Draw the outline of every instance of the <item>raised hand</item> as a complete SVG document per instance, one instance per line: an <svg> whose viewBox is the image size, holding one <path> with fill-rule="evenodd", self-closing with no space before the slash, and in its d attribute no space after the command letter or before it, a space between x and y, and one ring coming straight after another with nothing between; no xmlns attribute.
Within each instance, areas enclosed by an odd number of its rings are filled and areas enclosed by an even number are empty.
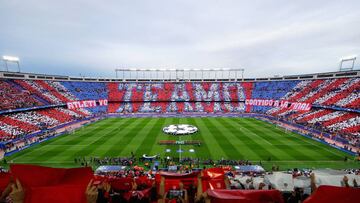
<svg viewBox="0 0 360 203"><path fill-rule="evenodd" d="M96 203L98 195L98 191L96 186L93 185L93 180L90 180L89 184L87 186L85 193L87 201L87 203Z"/></svg>
<svg viewBox="0 0 360 203"><path fill-rule="evenodd" d="M9 195L11 199L12 199L14 203L23 203L24 201L25 194L21 184L19 180L17 178L15 182L15 184L14 182L11 186L12 190L10 194Z"/></svg>

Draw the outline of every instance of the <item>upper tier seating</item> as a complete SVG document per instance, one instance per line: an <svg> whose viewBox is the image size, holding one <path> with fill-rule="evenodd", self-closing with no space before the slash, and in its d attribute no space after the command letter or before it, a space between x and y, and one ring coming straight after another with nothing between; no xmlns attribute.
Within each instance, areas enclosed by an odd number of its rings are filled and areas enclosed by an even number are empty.
<svg viewBox="0 0 360 203"><path fill-rule="evenodd" d="M114 102L157 101L161 102L176 101L197 101L207 102L214 101L218 102L225 101L243 101L247 98L264 99L280 99L284 100L305 102L323 106L333 106L356 109L360 109L360 78L341 78L339 79L315 80L291 81L278 81L246 83L208 83L198 83L194 82L178 83L110 83L88 82L71 82L67 81L61 82L53 81L31 80L0 80L0 97L3 101L0 105L0 110L14 109L26 107L30 107L54 104L64 104L68 101L96 99L107 99ZM269 110L269 108L258 107L254 107L254 112Z"/></svg>
<svg viewBox="0 0 360 203"><path fill-rule="evenodd" d="M138 101L142 102L153 101L165 102L172 101L203 101L207 102L214 101L243 101L247 98L251 98L251 92L247 92L251 89L251 83L210 83L206 82L202 83L188 82L183 83L108 83L109 101L115 101L119 102L130 101Z"/></svg>
<svg viewBox="0 0 360 203"><path fill-rule="evenodd" d="M0 110L13 109L23 108L35 106L40 106L44 104L40 101L35 99L28 90L24 89L21 88L15 85L14 85L13 81L9 80L0 80Z"/></svg>

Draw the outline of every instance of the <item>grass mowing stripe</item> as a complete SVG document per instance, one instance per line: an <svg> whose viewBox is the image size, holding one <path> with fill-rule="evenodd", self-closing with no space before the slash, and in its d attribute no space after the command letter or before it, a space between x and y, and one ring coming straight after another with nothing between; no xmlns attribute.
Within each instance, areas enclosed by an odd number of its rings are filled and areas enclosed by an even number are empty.
<svg viewBox="0 0 360 203"><path fill-rule="evenodd" d="M54 159L56 156L60 156L61 154L66 153L69 148L71 148L72 147L65 148L62 146L55 146L53 147L51 145L47 145L52 148L42 153L40 154L42 155L33 158L32 161L38 161L50 159ZM102 128L99 126L93 131L89 130L84 134L82 134L82 136L87 135L86 137L83 137L83 139L81 139L75 144L72 144L72 146L76 146L76 144L79 144L85 143L89 140L98 137L98 132L102 132L107 130L106 128ZM73 134L75 135L67 135L75 138L76 139L78 135ZM119 122L121 123L124 121L122 120L117 120L118 124ZM68 141L63 144L69 145L69 141ZM61 143L56 143L58 144L62 143L60 142Z"/></svg>
<svg viewBox="0 0 360 203"><path fill-rule="evenodd" d="M172 150L171 151L170 153L166 153L170 155L170 157L174 157L179 158L180 156L178 152L176 151L180 148L179 147L175 145L173 146L167 146L167 147ZM166 140L178 140L178 137L171 135L168 134L167 137L168 139ZM173 118L173 123L171 124L180 124L180 118L176 117L177 118Z"/></svg>
<svg viewBox="0 0 360 203"><path fill-rule="evenodd" d="M252 125L262 125L258 127L257 126L258 132L255 132L261 136L265 136L260 132L267 133L265 134L270 135L281 143L282 144L277 144L276 147L285 150L289 154L294 157L294 159L299 161L304 160L318 160L320 155L320 159L324 160L324 157L326 161L326 159L322 154L314 151L314 149L309 149L304 146L305 145L309 145L302 142L296 141L295 143L292 139L289 144L289 139L283 139L291 136L286 132L284 132L275 128L273 127L275 126L270 126L267 122L259 121L255 120L257 121L250 123L247 124ZM298 146L295 147L290 143L294 143ZM266 136L265 139L271 139ZM266 128L268 127L268 125L271 128Z"/></svg>
<svg viewBox="0 0 360 203"><path fill-rule="evenodd" d="M192 117L186 119L190 122L190 123L198 128L198 132L195 134L193 139L196 139L201 141L201 146L196 149L195 149L197 157L200 158L209 158L211 153L210 152L209 147L206 143L204 136L200 127L196 122L199 118L190 118Z"/></svg>
<svg viewBox="0 0 360 203"><path fill-rule="evenodd" d="M38 150L42 151L40 150L46 146L47 147L48 147L46 143L48 142L46 141L41 143L37 145L35 145L33 146L23 150L16 153L11 156L12 160L14 161L18 159L23 157L28 156L33 153L38 151ZM59 139L64 138L62 137L66 135L62 135L55 138L53 138L50 140Z"/></svg>
<svg viewBox="0 0 360 203"><path fill-rule="evenodd" d="M224 118L223 120L226 125L231 131L235 132L239 129L242 133L242 137L241 138L246 145L254 151L258 158L259 156L260 158L260 160L267 160L270 158L269 157L276 160L279 159L276 155L269 151L264 147L263 147L261 143L256 142L254 138L249 136L247 131L249 130L242 128L242 125L237 122L234 122L237 120L233 119Z"/></svg>
<svg viewBox="0 0 360 203"><path fill-rule="evenodd" d="M74 144L74 141L70 141L77 138L77 136L60 136L58 137L45 142L40 143L40 146L50 146L54 144L61 144L64 142L65 144L72 145ZM110 123L110 121L104 120L99 120L101 121L94 122L80 128L76 129L75 134L79 136L84 134L88 132L90 128L94 128L94 130L96 130L102 127L104 123ZM79 138L80 141L83 138ZM68 135L70 134L66 134L64 135ZM62 139L57 139L60 138ZM68 142L69 140L70 142ZM69 143L66 143L67 142Z"/></svg>
<svg viewBox="0 0 360 203"><path fill-rule="evenodd" d="M200 128L200 132L203 136L205 145L209 146L210 147L216 150L212 150L211 149L210 154L204 155L206 156L201 158L215 158L213 159L227 158L227 156L223 149L219 144L214 136L214 134L212 134L208 128L208 123L202 118L198 118L194 120L196 121L198 127Z"/></svg>
<svg viewBox="0 0 360 203"><path fill-rule="evenodd" d="M241 145L239 149L238 148L239 153L243 153L241 159L256 160L261 160L260 156L258 156L258 155L254 149L250 147L244 142L244 138L245 136L227 122L226 120L230 118L226 118L222 117L217 120L222 126L223 127L222 130L226 133L231 134L234 139L234 141L241 143Z"/></svg>
<svg viewBox="0 0 360 203"><path fill-rule="evenodd" d="M317 148L321 155L328 158L329 159L342 159L345 155L344 153L336 149L330 148L326 145L322 143L318 142L315 141L298 134L291 132L292 138L296 139L298 143L303 143L305 142ZM276 130L282 132L281 130L277 128L277 126L274 125L257 119L255 119L257 123L258 122L262 122L271 127L271 128L268 129L274 131ZM314 149L308 146L306 146L306 148L313 151ZM326 153L329 152L331 153Z"/></svg>
<svg viewBox="0 0 360 203"><path fill-rule="evenodd" d="M309 151L315 152L314 151L314 147L316 148L316 152L317 152L315 156L322 156L323 158L332 159L337 159L342 160L347 154L331 147L327 145L316 141L293 132L290 132L289 136L297 142L302 144L307 143L304 147ZM265 124L272 128L269 128L269 130L283 132L280 130L284 128L279 128L275 125L267 122L264 122ZM262 120L255 119L259 122L263 122Z"/></svg>
<svg viewBox="0 0 360 203"><path fill-rule="evenodd" d="M89 132L87 128L83 128L76 132L72 135L67 134L60 137L55 141L57 142L52 142L52 144L61 144L62 142L67 145L75 145L80 143L84 141L84 137L77 136L80 134L81 135L88 135L88 137L91 137L95 135L91 134L87 134ZM49 145L44 145L38 148L37 149L34 153L42 152L30 159L30 160L35 161L39 161L48 159L48 158L56 155L64 151L64 147L62 146L52 147L50 143ZM94 131L101 131L102 129L102 123L105 122L105 123L110 122L107 120L102 120L99 122L94 124L93 126L97 126ZM38 149L43 149L45 148L50 148L47 150L40 150ZM73 140L78 140L78 142L73 143ZM64 140L68 140L66 141L64 143ZM46 143L45 141L44 144Z"/></svg>
<svg viewBox="0 0 360 203"><path fill-rule="evenodd" d="M341 151L331 147L326 144L318 142L309 138L299 135L294 133L295 137L302 141L312 145L315 146L316 146L328 152L329 152L334 155L339 157L343 157L344 154L345 156L345 153Z"/></svg>
<svg viewBox="0 0 360 203"><path fill-rule="evenodd" d="M145 139L146 139L146 135L148 134L149 130L153 128L154 124L155 126L158 120L159 121L160 118L152 118L148 124L146 124L145 128L140 131L136 134L134 136L130 143L125 146L125 148L122 153L122 154L127 155L137 150L137 148L139 148L141 142ZM151 136L153 136L152 134Z"/></svg>
<svg viewBox="0 0 360 203"><path fill-rule="evenodd" d="M239 153L237 149L219 129L220 128L221 130L221 127L220 126L216 126L213 122L214 118L204 118L205 122L207 122L210 133L212 133L216 139L216 140L221 148L222 147L223 150L226 154L228 158L235 159L242 159L244 158L241 153Z"/></svg>
<svg viewBox="0 0 360 203"><path fill-rule="evenodd" d="M262 132L269 132L263 125L263 123L258 123L256 127L257 128L252 128L251 127L252 131L265 140L267 140L276 148L284 153L289 155L295 159L296 160L313 160L315 159L303 153L295 147L292 147L283 142L283 141L280 136L277 140L275 137L273 132L268 133L268 134ZM244 120L244 121L250 128L249 121L245 120ZM275 145L278 143L279 143L285 146L279 146Z"/></svg>
<svg viewBox="0 0 360 203"><path fill-rule="evenodd" d="M90 144L85 148L84 148L81 150L79 150L75 153L70 156L74 157L83 157L88 155L95 151L95 150L103 148L102 144L103 145L106 142L112 137L114 136L114 134L122 132L128 126L132 123L134 122L135 118L131 118L127 119L122 119L123 123L122 123L116 128L106 133L105 135L101 136Z"/></svg>
<svg viewBox="0 0 360 203"><path fill-rule="evenodd" d="M91 139L91 138L96 136L98 134L96 133L102 131L107 128L104 128L104 124L109 123L110 123L111 120L108 121L103 123L100 123L100 125L93 129L89 128L87 128L81 129L77 134L76 132L76 136L69 136L71 139L63 143L63 144L67 145L74 144L78 144L78 143L86 141L87 139ZM116 123L120 122L119 121L118 119ZM65 141L64 139L63 141Z"/></svg>
<svg viewBox="0 0 360 203"><path fill-rule="evenodd" d="M200 147L196 149L196 153L198 157L200 157L204 158L209 156L210 155L210 151L208 146L209 145L205 144L205 139L202 133L202 131L197 124L196 121L194 118L187 118L188 121L193 125L197 127L198 127L198 131L194 136L194 137L202 142ZM200 119L201 118L196 118L196 119Z"/></svg>
<svg viewBox="0 0 360 203"><path fill-rule="evenodd" d="M182 155L183 158L194 158L198 157L197 155L198 149L194 149L195 146L193 145L182 145L182 150L184 151ZM196 135L196 133L190 135L182 136L182 140L185 141L189 141L194 140L194 138ZM183 124L188 124L192 125L194 124L190 123L188 119L183 117L180 119L180 123ZM188 151L191 149L193 149L196 151L192 152Z"/></svg>
<svg viewBox="0 0 360 203"><path fill-rule="evenodd" d="M286 135L293 138L297 140L297 142L301 142L303 144L299 146L303 147L302 148L301 151L305 154L317 160L324 160L339 159L344 158L336 154L330 153L324 148L320 147L323 144L318 142L311 140L308 141L315 143L313 144L311 144L305 141L303 141L299 139L296 138L302 135L300 135L292 132L289 133L285 133L288 134ZM290 147L293 145L286 145Z"/></svg>
<svg viewBox="0 0 360 203"><path fill-rule="evenodd" d="M121 155L121 153L129 143L130 143L137 133L138 133L152 120L149 118L139 118L137 119L141 121L138 125L134 125L131 129L131 130L126 133L126 134L122 136L122 139L120 139L116 142L107 150L105 154L110 155L108 156L114 155L112 156L117 156Z"/></svg>
<svg viewBox="0 0 360 203"><path fill-rule="evenodd" d="M165 137L167 137L167 134L163 133L162 128L171 124L173 124L173 118L163 118L165 121L161 128L156 137L155 144L151 146L151 150L150 153L153 154L159 154L164 156L168 156L167 155L165 151L165 149L169 146L165 145L161 145L157 143L161 140L165 140Z"/></svg>
<svg viewBox="0 0 360 203"><path fill-rule="evenodd" d="M198 150L201 148L198 147L197 149L194 145L190 145L190 147L194 149L196 151L192 153L190 157L195 158L199 157L198 156L198 153L202 153ZM190 140L199 140L197 134L198 136L198 131L197 133L190 135ZM190 125L192 125L196 127L194 123L187 117L186 119L185 117L185 122Z"/></svg>
<svg viewBox="0 0 360 203"><path fill-rule="evenodd" d="M157 136L159 136L160 132L161 132L161 128L165 122L165 119L163 118L159 118L150 130L145 134L144 133L144 138L143 140L137 149L135 153L138 157L139 156L143 154L150 154L152 147L156 144Z"/></svg>
<svg viewBox="0 0 360 203"><path fill-rule="evenodd" d="M141 123L143 120L144 119L135 118L131 118L131 120L125 127L125 124L121 131L117 131L112 134L114 135L108 138L96 152L97 153L93 153L93 155L97 155L100 157L110 157L119 156L116 154L111 154L108 150L112 147L114 147L114 143L116 143L124 139L124 135L125 136L132 131L132 128L136 126L141 125ZM130 119L130 118L122 118L125 119ZM118 146L121 147L126 147L124 146Z"/></svg>
<svg viewBox="0 0 360 203"><path fill-rule="evenodd" d="M279 165L282 170L295 167L300 168L360 168L360 162L351 159L344 163L343 157L349 155L323 144L291 132L284 132L283 129L264 121L259 121L253 118L207 118L213 120L207 121L202 118L160 118L164 120L163 125L182 123L187 123L195 125L199 128L199 132L187 139L199 140L203 142L202 146L196 148L196 153L188 153L189 146L181 146L185 151L182 157L189 156L210 159L219 159L228 155L223 145L217 143L215 139L220 139L217 132L212 131L213 135L208 131L215 126L237 150L240 154L234 159L239 159L242 155L247 159L253 161L263 160L262 164L266 169L270 169L273 164ZM176 146L169 146L157 145L158 140L178 140L178 137L163 134L161 130L163 126L158 125L158 118L132 118L132 121L127 118L109 118L83 127L75 132L74 135L60 136L34 146L13 155L6 157L8 164L13 162L37 164L55 167L73 167L77 166L73 160L75 155L79 153L88 156L94 156L98 157L107 156L114 157L119 155L115 150L111 150L112 147L119 148L123 148L120 155L127 155L131 149L138 151L138 147L142 145L152 154L160 154L163 156L177 157L180 155L175 151L180 147ZM287 154L295 149L314 159L314 161L299 157L295 158ZM164 153L165 148L173 149L171 153ZM132 139L129 144L123 142L128 139ZM273 161L265 161L270 155ZM143 120L152 120L147 124ZM46 154L47 151L54 151L50 154ZM282 147L284 151L277 149ZM123 127L119 127L120 122ZM9 166L5 164L5 169ZM134 138L126 138L129 136ZM143 129L140 128L145 125ZM157 125L158 130L155 129Z"/></svg>
<svg viewBox="0 0 360 203"><path fill-rule="evenodd" d="M259 143L259 139L253 139L257 136L252 137L248 135L249 133L252 134L254 134L246 128L241 127L244 126L238 122L240 121L240 120L236 118L234 119L229 119L229 124L232 123L234 123L230 125L235 126L233 125L237 126L235 128L240 130L240 131L244 132L243 134L246 138L246 142L252 147L254 148L258 156L262 158L262 160L266 160L270 159L275 160L281 160L278 156L278 155L271 152L266 148L263 145L263 141L262 143L261 139Z"/></svg>
<svg viewBox="0 0 360 203"><path fill-rule="evenodd" d="M314 151L314 149L317 153L317 155L321 154L321 156L326 158L328 160L343 160L345 156L351 156L351 155L343 153L343 155L341 156L336 154L330 153L326 150L320 147L321 145L321 143L319 143L315 146L316 145L307 145L303 146L308 150L310 151L310 150ZM293 136L297 136L299 135L295 135ZM338 149L333 149L336 150Z"/></svg>

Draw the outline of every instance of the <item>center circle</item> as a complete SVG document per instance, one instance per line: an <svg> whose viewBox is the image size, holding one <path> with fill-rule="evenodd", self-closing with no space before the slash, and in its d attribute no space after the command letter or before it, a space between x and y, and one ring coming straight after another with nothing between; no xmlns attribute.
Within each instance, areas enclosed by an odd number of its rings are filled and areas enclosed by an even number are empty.
<svg viewBox="0 0 360 203"><path fill-rule="evenodd" d="M186 135L190 135L196 133L198 130L198 128L192 125L186 124L173 124L168 126L167 126L163 128L163 132L167 134L178 136Z"/></svg>

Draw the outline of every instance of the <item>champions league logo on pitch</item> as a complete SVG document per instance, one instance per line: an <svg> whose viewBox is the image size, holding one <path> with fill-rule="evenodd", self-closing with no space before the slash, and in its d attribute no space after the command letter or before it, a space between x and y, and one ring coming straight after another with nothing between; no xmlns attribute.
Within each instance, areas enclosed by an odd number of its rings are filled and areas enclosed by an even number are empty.
<svg viewBox="0 0 360 203"><path fill-rule="evenodd" d="M175 125L170 125L163 128L163 131L164 133L178 136L185 135L190 135L196 133L198 130L198 128L192 125L186 124L173 124Z"/></svg>

